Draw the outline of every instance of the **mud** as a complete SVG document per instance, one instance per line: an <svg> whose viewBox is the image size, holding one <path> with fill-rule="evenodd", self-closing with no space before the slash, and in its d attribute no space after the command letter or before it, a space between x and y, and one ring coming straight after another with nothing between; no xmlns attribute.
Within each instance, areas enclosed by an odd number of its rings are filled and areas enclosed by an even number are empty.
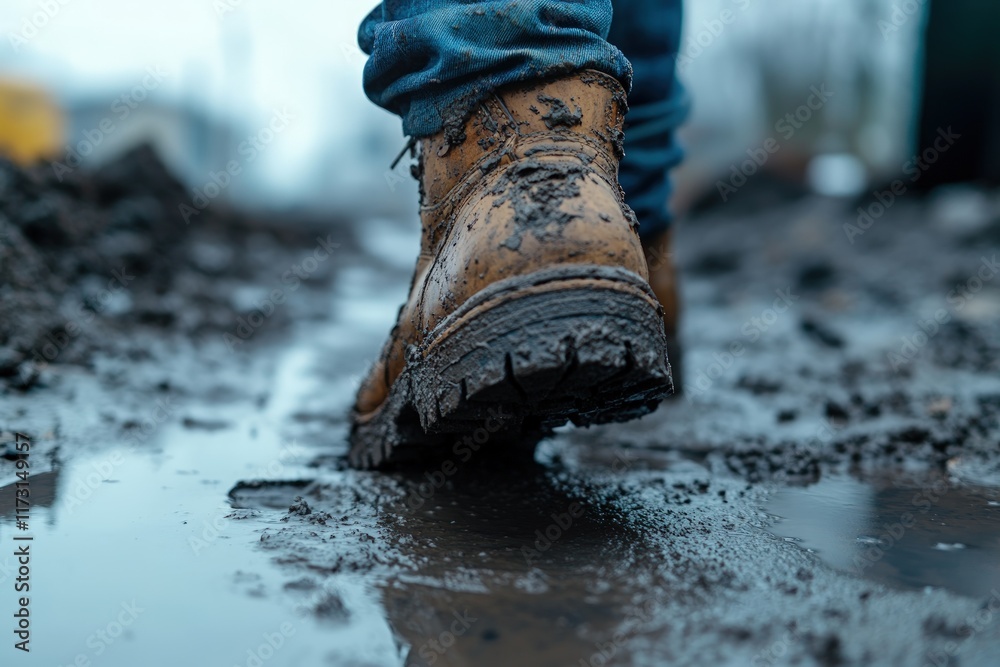
<svg viewBox="0 0 1000 667"><path fill-rule="evenodd" d="M549 111L541 116L548 129L553 129L557 127L565 127L570 128L583 124L583 112L579 106L573 104L575 100L571 97L569 102L544 94L537 97L539 102L549 107Z"/></svg>
<svg viewBox="0 0 1000 667"><path fill-rule="evenodd" d="M479 449L386 474L347 469L347 413L357 384L404 298L418 239L415 229L383 229L376 243L369 220L330 229L341 248L259 331L231 351L222 338L236 322L187 329L176 322L213 308L174 274L202 276L207 293L272 290L286 269L314 251L316 232L260 223L262 238L233 225L214 232L215 253L183 240L177 257L201 256L204 266L181 262L159 277L174 319L112 313L74 363L51 362L31 386L4 385L0 429L31 434L39 470L38 542L50 565L39 573L38 659L62 665L89 651L85 638L133 597L146 612L100 659L103 666L207 661L246 665L267 634L291 628L266 664L283 665L927 665L994 666L1000 651L1000 598L995 565L1000 475L1000 277L991 275L994 254L1000 255L1000 197L987 192L992 213L971 216L962 191L900 201L859 235L849 236L858 204L748 192L746 197L684 223L675 239L685 298L686 396L636 423L560 431L530 458L497 458L488 433ZM40 261L22 266L68 281L78 274ZM56 282L41 282L38 298L64 299ZM40 242L17 242L20 253L49 257ZM224 261L222 247L245 249L253 259ZM56 567L57 555L70 553L80 568ZM0 480L12 478L12 462L0 455Z"/></svg>
<svg viewBox="0 0 1000 667"><path fill-rule="evenodd" d="M98 351L119 350L120 343L149 329L197 338L236 328L239 319L255 311L254 304L240 302L234 293L242 282L258 277L265 263L271 260L271 247L299 246L312 231L231 214L196 200L175 180L148 145L135 149L94 172L67 168L65 162L41 163L27 170L0 159L0 276L5 294L0 304L0 380L15 388L29 389L50 365L87 364ZM266 329L276 329L288 322L279 312ZM308 277L318 282L329 276L329 266Z"/></svg>
<svg viewBox="0 0 1000 667"><path fill-rule="evenodd" d="M470 119L474 117L488 98L493 94L492 89L480 87L473 87L462 97L444 109L440 110L441 126L446 146L457 146L465 142L467 138L466 130Z"/></svg>
<svg viewBox="0 0 1000 667"><path fill-rule="evenodd" d="M548 164L535 159L526 159L506 171L490 193L495 199L493 203L494 209L509 204L518 223L511 236L501 244L513 251L519 250L524 231L528 231L541 241L562 234L563 230L577 215L560 209L562 203L580 196L580 186L578 181L594 170L582 165L568 163Z"/></svg>

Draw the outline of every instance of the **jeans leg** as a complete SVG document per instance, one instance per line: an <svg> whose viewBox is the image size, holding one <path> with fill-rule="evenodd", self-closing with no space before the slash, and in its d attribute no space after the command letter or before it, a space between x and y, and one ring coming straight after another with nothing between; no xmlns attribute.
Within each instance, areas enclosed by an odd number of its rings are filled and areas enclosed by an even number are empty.
<svg viewBox="0 0 1000 667"><path fill-rule="evenodd" d="M509 84L586 69L596 69L619 79L628 90L631 80L631 67L621 51L606 41L612 18L611 0L384 0L363 22L359 31L359 46L371 56L364 69L364 89L374 103L402 117L404 133L417 138L433 135L449 126L459 126L468 114L496 89Z"/></svg>
<svg viewBox="0 0 1000 667"><path fill-rule="evenodd" d="M635 210L640 224L640 235L644 241L650 241L668 228L671 218L667 205L671 192L669 171L681 161L683 154L675 138L675 130L686 117L688 106L686 95L676 76L675 66L680 44L682 13L680 0L614 0L614 14L609 41L620 48L633 65L633 84L629 100L630 110L626 118L625 157L621 164L619 177L629 205Z"/></svg>

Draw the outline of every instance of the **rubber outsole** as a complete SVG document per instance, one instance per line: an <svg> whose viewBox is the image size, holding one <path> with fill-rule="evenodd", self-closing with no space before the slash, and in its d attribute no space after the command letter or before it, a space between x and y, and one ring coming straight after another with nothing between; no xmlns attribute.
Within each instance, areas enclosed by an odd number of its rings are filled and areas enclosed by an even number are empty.
<svg viewBox="0 0 1000 667"><path fill-rule="evenodd" d="M532 447L555 428L570 421L579 426L634 419L650 412L673 390L661 309L649 286L638 275L620 268L579 265L551 269L499 282L481 291L438 325L419 346L409 349L406 365L379 411L364 418L355 418L351 434L350 464L367 469L424 457L441 457L464 443L474 447Z"/></svg>

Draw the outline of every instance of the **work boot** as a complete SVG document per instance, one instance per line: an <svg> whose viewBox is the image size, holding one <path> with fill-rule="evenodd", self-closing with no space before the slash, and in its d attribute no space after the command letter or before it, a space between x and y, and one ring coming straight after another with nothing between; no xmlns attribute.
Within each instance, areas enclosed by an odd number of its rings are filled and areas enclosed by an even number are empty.
<svg viewBox="0 0 1000 667"><path fill-rule="evenodd" d="M679 338L679 326L681 311L678 278L672 251L672 229L657 236L644 245L649 273L649 283L663 309L668 358L670 360L674 390L673 397L679 396L683 389L683 367L682 350Z"/></svg>
<svg viewBox="0 0 1000 667"><path fill-rule="evenodd" d="M647 267L633 212L625 205L617 175L622 146L626 96L618 80L593 70L557 79L517 85L495 92L468 119L446 124L445 132L420 141L417 174L421 187L422 244L408 299L380 356L359 391L352 416L350 460L353 466L369 468L425 455L468 459L475 450L533 443L570 419L577 425L628 420L652 411L672 389L661 306L649 285Z"/></svg>

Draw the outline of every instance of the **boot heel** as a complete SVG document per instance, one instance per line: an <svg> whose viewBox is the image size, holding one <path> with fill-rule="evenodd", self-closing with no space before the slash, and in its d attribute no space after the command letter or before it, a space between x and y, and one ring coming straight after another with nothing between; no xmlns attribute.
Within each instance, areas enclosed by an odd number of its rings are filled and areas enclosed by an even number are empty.
<svg viewBox="0 0 1000 667"><path fill-rule="evenodd" d="M422 428L429 433L459 433L472 430L502 415L505 430L527 424L543 431L570 421L578 425L628 420L652 411L672 389L661 310L640 277L625 270L594 267L577 267L570 275L544 277L538 274L522 278L520 286L506 285L494 295L483 295L438 326L415 358L414 403Z"/></svg>

